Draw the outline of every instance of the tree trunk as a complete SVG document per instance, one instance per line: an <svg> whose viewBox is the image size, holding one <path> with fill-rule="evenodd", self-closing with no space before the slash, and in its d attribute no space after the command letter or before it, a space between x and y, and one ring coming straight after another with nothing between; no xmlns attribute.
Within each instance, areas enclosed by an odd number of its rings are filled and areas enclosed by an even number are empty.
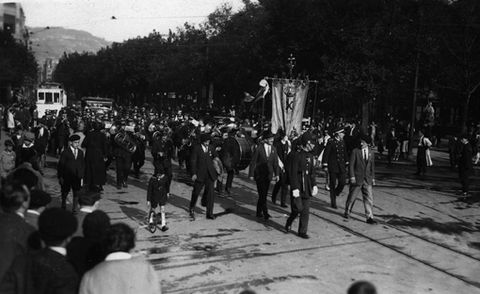
<svg viewBox="0 0 480 294"><path fill-rule="evenodd" d="M362 100L362 113L361 130L366 134L368 134L369 113L369 99L365 97L363 97Z"/></svg>
<svg viewBox="0 0 480 294"><path fill-rule="evenodd" d="M463 108L461 122L461 131L462 133L466 133L467 132L467 128L468 112L471 95L470 93L467 93L463 104Z"/></svg>

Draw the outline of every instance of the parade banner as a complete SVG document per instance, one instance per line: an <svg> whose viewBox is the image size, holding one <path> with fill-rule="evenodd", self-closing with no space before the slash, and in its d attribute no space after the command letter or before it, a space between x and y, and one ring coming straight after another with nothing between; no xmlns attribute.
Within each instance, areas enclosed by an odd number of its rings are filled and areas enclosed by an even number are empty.
<svg viewBox="0 0 480 294"><path fill-rule="evenodd" d="M304 110L306 103L309 86L309 82L300 80L274 79L272 82L272 125L271 130L274 134L280 128L285 130L287 135L290 135L294 130L297 134L301 132Z"/></svg>

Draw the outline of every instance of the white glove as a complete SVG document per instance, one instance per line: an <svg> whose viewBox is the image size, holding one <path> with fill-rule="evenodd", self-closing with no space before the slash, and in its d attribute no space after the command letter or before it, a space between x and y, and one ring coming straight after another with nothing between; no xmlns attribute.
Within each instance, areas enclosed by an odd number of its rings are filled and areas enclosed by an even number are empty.
<svg viewBox="0 0 480 294"><path fill-rule="evenodd" d="M318 194L318 190L317 186L314 186L312 190L312 196L316 196Z"/></svg>
<svg viewBox="0 0 480 294"><path fill-rule="evenodd" d="M300 196L300 192L299 189L296 189L292 191L292 194L294 198L296 198Z"/></svg>

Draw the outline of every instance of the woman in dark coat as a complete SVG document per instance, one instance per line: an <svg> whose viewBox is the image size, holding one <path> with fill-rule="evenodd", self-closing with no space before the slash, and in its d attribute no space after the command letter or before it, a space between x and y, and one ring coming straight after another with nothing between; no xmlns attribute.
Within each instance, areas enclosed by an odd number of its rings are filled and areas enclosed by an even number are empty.
<svg viewBox="0 0 480 294"><path fill-rule="evenodd" d="M107 156L107 139L105 135L101 130L103 125L97 121L93 126L93 130L88 133L87 134L82 144L82 147L86 148L86 159L85 184L89 189L94 190L103 190L103 186L106 181L106 176L105 159Z"/></svg>

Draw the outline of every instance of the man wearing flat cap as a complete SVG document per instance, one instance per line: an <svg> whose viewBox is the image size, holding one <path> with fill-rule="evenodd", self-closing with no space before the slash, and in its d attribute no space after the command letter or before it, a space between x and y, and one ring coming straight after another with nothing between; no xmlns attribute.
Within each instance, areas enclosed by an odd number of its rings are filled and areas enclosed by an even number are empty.
<svg viewBox="0 0 480 294"><path fill-rule="evenodd" d="M343 128L338 128L333 131L335 137L329 141L326 146L322 160L323 167L327 169L329 173L330 177L329 187L330 191L331 207L335 209L337 208L336 199L342 192L346 182L346 165L348 164L348 160L345 143L343 139L345 134Z"/></svg>
<svg viewBox="0 0 480 294"><path fill-rule="evenodd" d="M211 135L208 133L202 133L200 136L200 143L193 146L192 152L190 160L191 164L192 179L194 183L189 210L190 217L193 221L195 218L194 212L199 194L203 187L205 187L201 202L203 206L206 206L206 215L207 219L216 219L213 213L214 201L214 182L217 178L217 173L214 167L213 160L216 156L216 150L210 146Z"/></svg>
<svg viewBox="0 0 480 294"><path fill-rule="evenodd" d="M249 178L253 178L255 180L259 197L257 204L256 215L259 219L263 217L266 221L271 217L268 212L267 203L267 196L271 180L278 182L280 171L278 161L278 156L276 148L273 146L274 136L269 129L262 133L262 141L258 145L252 156L252 159L249 168Z"/></svg>
<svg viewBox="0 0 480 294"><path fill-rule="evenodd" d="M71 189L72 190L73 198L72 212L76 213L78 201L78 194L83 184L83 180L85 168L84 156L83 151L79 148L80 138L78 135L74 134L69 137L69 146L62 151L57 168L57 174L61 188L62 208L66 210L66 199Z"/></svg>
<svg viewBox="0 0 480 294"><path fill-rule="evenodd" d="M300 216L299 227L298 232L298 236L305 239L309 238L307 233L308 227L310 202L310 198L317 195L318 191L315 179L315 170L314 157L312 151L315 146L315 140L309 132L305 132L299 139L299 151L294 151L288 156L287 167L287 173L289 177L289 181L291 188L291 213L286 223L285 230L289 233L292 223L299 214Z"/></svg>

